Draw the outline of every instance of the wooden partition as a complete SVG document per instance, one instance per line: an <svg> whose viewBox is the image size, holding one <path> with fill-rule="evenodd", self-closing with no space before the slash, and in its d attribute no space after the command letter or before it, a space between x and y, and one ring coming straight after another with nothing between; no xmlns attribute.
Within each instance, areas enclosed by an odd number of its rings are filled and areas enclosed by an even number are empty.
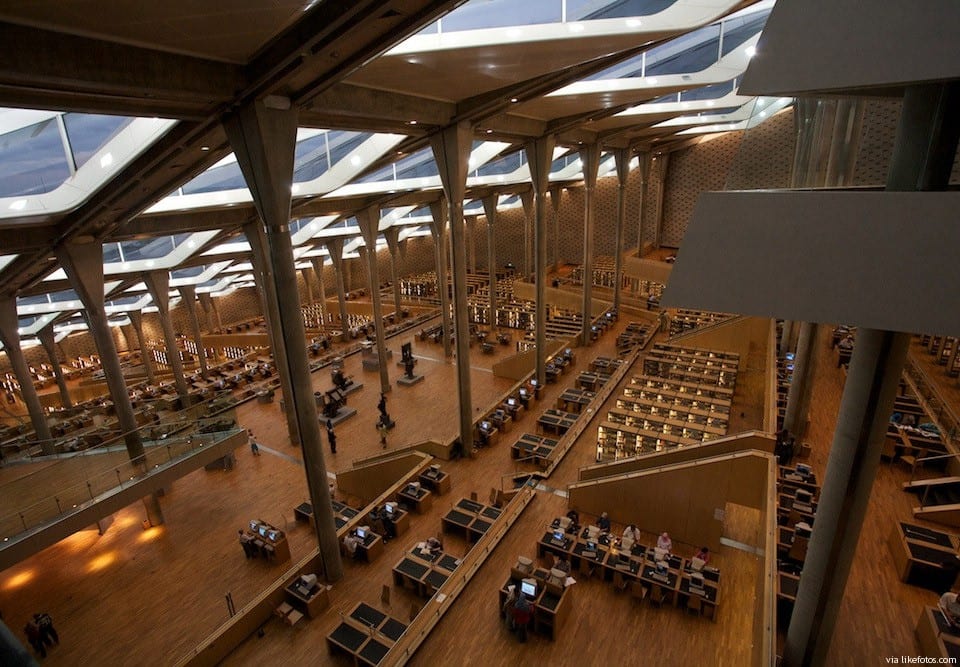
<svg viewBox="0 0 960 667"><path fill-rule="evenodd" d="M568 487L570 507L586 513L598 515L605 510L614 521L625 524L635 524L642 530L656 534L667 530L676 541L719 549L724 510L728 501L763 510L763 496L767 488L766 454L750 451L677 464L646 471L574 483Z"/></svg>
<svg viewBox="0 0 960 667"><path fill-rule="evenodd" d="M625 256L623 259L623 275L642 280L658 282L667 286L671 275L673 265L666 262L656 260L642 259L637 257Z"/></svg>
<svg viewBox="0 0 960 667"><path fill-rule="evenodd" d="M545 301L552 306L576 312L580 312L584 304L580 292L545 286ZM518 280L513 282L513 293L515 298L532 301L536 301L536 286L532 283ZM612 306L612 302L594 298L591 302L592 311L591 318L599 316Z"/></svg>
<svg viewBox="0 0 960 667"><path fill-rule="evenodd" d="M418 469L433 458L428 455L412 449L401 453L393 452L389 455L374 457L356 462L352 468L336 473L337 487L340 491L362 499L364 503L368 503L413 470Z"/></svg>
<svg viewBox="0 0 960 667"><path fill-rule="evenodd" d="M501 360L493 365L493 372L496 377L502 377L519 381L524 379L534 371L536 366L536 349L532 348ZM554 355L561 349L572 346L573 341L552 339L547 341L547 357Z"/></svg>
<svg viewBox="0 0 960 667"><path fill-rule="evenodd" d="M587 481L648 470L674 464L694 461L707 457L717 456L752 450L773 453L776 441L774 436L756 431L750 431L734 435L730 435L698 445L674 448L661 452L646 454L626 459L593 465L580 468L578 476L579 481Z"/></svg>
<svg viewBox="0 0 960 667"><path fill-rule="evenodd" d="M768 433L774 433L778 430L777 425L778 377L777 372L778 368L777 361L777 324L775 319L769 319L769 325L766 360L763 430Z"/></svg>
<svg viewBox="0 0 960 667"><path fill-rule="evenodd" d="M745 368L751 355L761 354L761 360L765 360L769 337L769 318L753 317L738 317L706 328L702 331L694 330L678 338L684 347L694 347L736 353L740 355L740 371Z"/></svg>
<svg viewBox="0 0 960 667"><path fill-rule="evenodd" d="M202 340L204 347L211 347L221 349L225 347L258 347L269 348L269 338L266 332L260 333L255 333L210 334L203 335Z"/></svg>

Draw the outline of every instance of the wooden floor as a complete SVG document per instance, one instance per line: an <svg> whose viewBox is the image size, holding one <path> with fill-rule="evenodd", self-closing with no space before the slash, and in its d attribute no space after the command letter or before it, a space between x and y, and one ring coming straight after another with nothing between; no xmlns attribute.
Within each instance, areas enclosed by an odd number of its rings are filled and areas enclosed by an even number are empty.
<svg viewBox="0 0 960 667"><path fill-rule="evenodd" d="M227 618L224 596L230 592L238 609L279 576L284 568L244 559L235 531L253 517L287 527L294 559L306 554L316 542L311 530L293 522L292 508L307 497L299 449L288 444L278 406L249 403L239 408L241 424L253 429L262 444L260 457L238 449L238 466L231 472L197 471L177 482L162 500L167 525L145 531L139 526L145 510L137 504L119 512L103 537L94 530L79 533L0 574L0 612L13 631L19 634L30 613L43 610L52 613L62 638L45 662L54 665L105 664L127 665L172 664ZM543 659L559 665L588 663L743 664L748 660L757 558L752 552L724 546L714 560L723 571L724 591L718 622L691 617L676 609L651 609L597 581L578 581L573 591L574 609L562 638L554 643L535 636L522 646L498 622L496 593L517 555L533 556L539 530L566 507L566 499L552 492L576 478L578 468L595 462L595 426L590 426L417 654L413 664L499 665ZM535 428L535 419L596 355L613 356L615 330L587 349L578 349L576 367L547 388L547 397L478 457L444 465L453 475L453 493L439 498L430 514L412 519L410 532L387 545L384 554L373 564L346 563L346 578L333 587L330 613L291 629L271 620L262 638L251 637L224 662L232 666L278 661L285 665L349 664L329 657L323 640L342 612L362 600L377 605L381 586L391 582L390 569L413 543L440 532L440 516L461 497L475 491L483 498L518 466L508 455L512 439ZM885 542L894 518L909 516L910 497L897 488L906 473L884 465L878 478L831 652L837 664L874 664L887 655L917 654L912 632L921 605L935 601L936 594L899 583ZM388 440L393 447L430 437L449 438L457 429L456 369L436 343L413 341L425 381L411 388L393 387L388 408L398 424ZM380 452L375 428L378 375L361 371L359 357L350 357L346 369L366 386L348 399L360 414L338 427L338 454L325 453L329 471L347 469L353 460ZM814 449L811 462L819 474L824 470L843 379L825 342L819 358L809 439ZM494 357L471 350L473 404L479 411L511 384L493 376L490 367L507 350L498 346ZM755 511L728 507L725 538L755 545L759 518ZM393 586L390 613L404 619L414 601L411 594ZM328 371L313 375L316 389L331 388ZM446 535L445 549L459 555L466 545ZM692 556L694 545L676 545L680 554ZM406 334L388 344L397 355ZM391 365L392 380L401 370Z"/></svg>

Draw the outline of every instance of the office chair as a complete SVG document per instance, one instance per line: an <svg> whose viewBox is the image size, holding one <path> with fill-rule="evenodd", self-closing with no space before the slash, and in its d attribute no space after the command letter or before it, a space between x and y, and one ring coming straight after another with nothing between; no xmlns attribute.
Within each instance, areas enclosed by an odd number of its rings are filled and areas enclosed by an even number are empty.
<svg viewBox="0 0 960 667"><path fill-rule="evenodd" d="M553 569L556 563L556 559L553 553L547 551L543 558L545 567L549 570Z"/></svg>
<svg viewBox="0 0 960 667"><path fill-rule="evenodd" d="M687 599L686 611L690 613L699 616L701 616L703 612L703 606L702 599L698 596L690 595Z"/></svg>
<svg viewBox="0 0 960 667"><path fill-rule="evenodd" d="M417 616L422 609L422 605L416 601L412 601L409 611L408 620L412 622Z"/></svg>
<svg viewBox="0 0 960 667"><path fill-rule="evenodd" d="M493 506L497 506L497 498L498 490L495 488L491 488L489 496L489 504Z"/></svg>
<svg viewBox="0 0 960 667"><path fill-rule="evenodd" d="M381 590L380 601L385 607L390 607L390 599L391 589L389 584L383 584Z"/></svg>
<svg viewBox="0 0 960 667"><path fill-rule="evenodd" d="M478 496L477 492L473 491L470 494L470 500L474 502L478 502Z"/></svg>
<svg viewBox="0 0 960 667"><path fill-rule="evenodd" d="M591 578L596 570L596 565L594 560L581 556L579 564L579 573L585 577L583 578Z"/></svg>
<svg viewBox="0 0 960 667"><path fill-rule="evenodd" d="M614 576L613 580L614 586L616 591L621 592L626 590L628 582L621 572L614 572Z"/></svg>
<svg viewBox="0 0 960 667"><path fill-rule="evenodd" d="M651 587L649 595L650 603L657 608L661 607L667 597L662 587L654 584Z"/></svg>
<svg viewBox="0 0 960 667"><path fill-rule="evenodd" d="M630 591L631 597L641 602L646 598L648 590L640 581L632 581L630 584Z"/></svg>

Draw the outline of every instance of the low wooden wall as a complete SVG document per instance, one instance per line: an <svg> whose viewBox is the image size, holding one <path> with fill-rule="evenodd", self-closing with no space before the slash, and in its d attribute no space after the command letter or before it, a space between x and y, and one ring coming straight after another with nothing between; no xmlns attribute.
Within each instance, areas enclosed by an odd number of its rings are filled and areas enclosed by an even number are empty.
<svg viewBox="0 0 960 667"><path fill-rule="evenodd" d="M692 461L707 457L731 454L743 451L755 450L769 453L773 452L776 442L775 437L769 434L755 431L752 431L717 439L701 445L677 448L657 453L652 453L612 462L597 464L580 468L577 480L586 481L658 468L663 466Z"/></svg>
<svg viewBox="0 0 960 667"><path fill-rule="evenodd" d="M423 462L432 458L418 451L409 450L404 452L393 452L389 455L355 462L353 468L336 473L337 487L341 492L361 498L365 505L396 483L398 479L407 476L410 471L418 468Z"/></svg>
<svg viewBox="0 0 960 667"><path fill-rule="evenodd" d="M545 291L545 301L552 306L580 313L583 305L582 293L546 286ZM533 283L522 281L514 281L513 288L515 298L536 301L536 287ZM611 307L611 302L601 299L593 298L591 301L592 317L597 317Z"/></svg>
<svg viewBox="0 0 960 667"><path fill-rule="evenodd" d="M636 257L625 256L623 259L623 272L625 276L645 280L658 282L666 285L669 281L672 270L672 265L668 263L656 260L643 259Z"/></svg>
<svg viewBox="0 0 960 667"><path fill-rule="evenodd" d="M536 349L532 348L506 358L494 364L492 369L495 376L520 381L530 375L536 369ZM547 357L552 356L565 347L570 347L570 341L551 339L547 341Z"/></svg>
<svg viewBox="0 0 960 667"><path fill-rule="evenodd" d="M766 454L750 451L672 465L645 471L574 483L568 487L570 508L597 515L606 510L613 521L625 524L635 524L643 530L655 534L667 530L675 540L692 545L703 545L719 550L725 506L730 502L762 510L767 487Z"/></svg>

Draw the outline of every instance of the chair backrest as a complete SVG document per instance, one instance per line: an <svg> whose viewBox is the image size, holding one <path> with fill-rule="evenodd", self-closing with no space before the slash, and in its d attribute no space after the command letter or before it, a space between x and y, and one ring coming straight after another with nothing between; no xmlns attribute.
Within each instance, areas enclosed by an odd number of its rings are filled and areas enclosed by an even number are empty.
<svg viewBox="0 0 960 667"><path fill-rule="evenodd" d="M559 582L565 582L566 578L566 573L562 570L553 567L550 571L550 578Z"/></svg>
<svg viewBox="0 0 960 667"><path fill-rule="evenodd" d="M533 562L530 558L523 556L519 556L517 560L517 567L520 569L529 571L532 570Z"/></svg>
<svg viewBox="0 0 960 667"><path fill-rule="evenodd" d="M600 532L600 528L594 525L590 525L588 528L588 534L591 539L595 539L599 536Z"/></svg>
<svg viewBox="0 0 960 667"><path fill-rule="evenodd" d="M569 517L564 516L560 518L559 523L560 527L565 531L568 529L572 522Z"/></svg>
<svg viewBox="0 0 960 667"><path fill-rule="evenodd" d="M382 586L380 600L383 605L390 607L390 596L391 590L389 584L385 584Z"/></svg>
<svg viewBox="0 0 960 667"><path fill-rule="evenodd" d="M623 538L621 542L621 549L626 552L626 551L630 551L635 541L631 538Z"/></svg>

